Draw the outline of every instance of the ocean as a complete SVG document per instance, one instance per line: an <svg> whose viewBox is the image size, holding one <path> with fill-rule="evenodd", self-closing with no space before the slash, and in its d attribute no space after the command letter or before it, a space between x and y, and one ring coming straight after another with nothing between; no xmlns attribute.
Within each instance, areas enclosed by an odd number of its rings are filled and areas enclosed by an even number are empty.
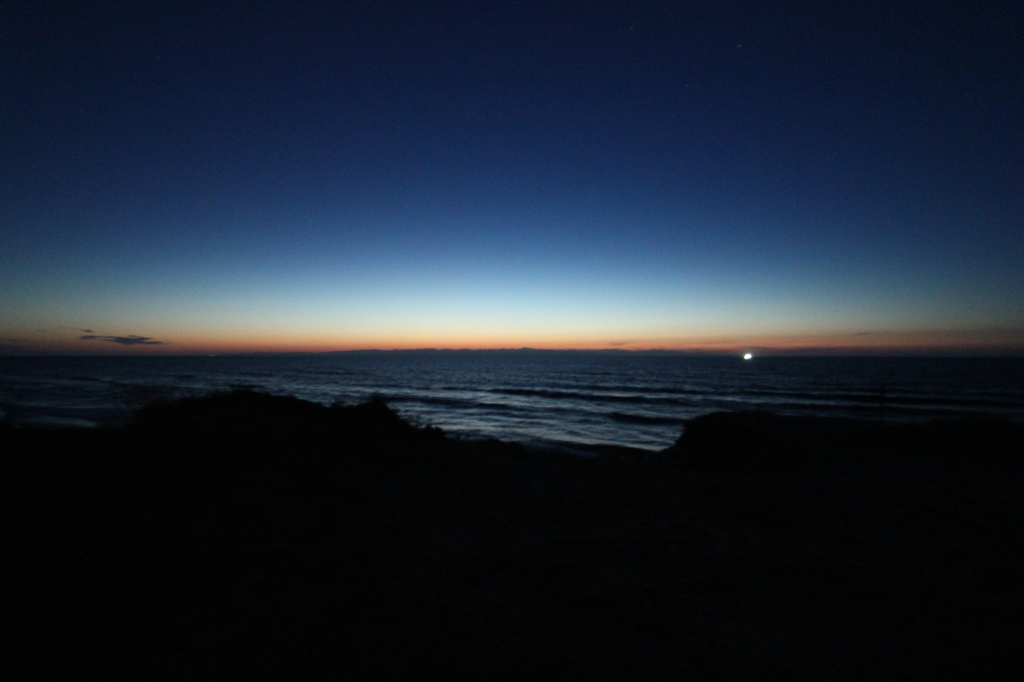
<svg viewBox="0 0 1024 682"><path fill-rule="evenodd" d="M884 386L884 414L890 422L984 414L1024 421L1024 358L822 357L741 357L651 353L519 350L515 351L406 351L267 355L88 357L0 357L0 416L15 425L82 427L124 424L131 419L132 410L148 402L236 388L247 388L324 403L356 403L378 396L413 423L438 426L450 434L471 438L496 438L537 445L609 444L656 450L673 444L685 419L719 410L767 410L781 414L879 419Z"/></svg>

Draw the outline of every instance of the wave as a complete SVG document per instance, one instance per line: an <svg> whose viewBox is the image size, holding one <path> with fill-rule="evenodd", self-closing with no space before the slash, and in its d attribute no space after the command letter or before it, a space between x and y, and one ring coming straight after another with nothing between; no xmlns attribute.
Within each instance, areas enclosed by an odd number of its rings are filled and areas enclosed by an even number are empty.
<svg viewBox="0 0 1024 682"><path fill-rule="evenodd" d="M881 397L878 391L850 392L812 392L777 390L741 389L727 392L739 399L744 397L763 398L775 398L781 400L794 400L810 404L819 404L824 403L833 405L854 404L868 404L878 406ZM979 408L1020 408L1024 402L1010 399L982 397L975 398L965 397L959 394L945 396L937 395L927 396L893 392L886 392L885 403L887 407L894 405L912 405L957 406Z"/></svg>
<svg viewBox="0 0 1024 682"><path fill-rule="evenodd" d="M653 394L686 395L702 395L708 393L711 389L703 387L697 388L675 386L622 384L593 383L589 384L573 383L549 383L549 388L573 393L577 392L588 393L594 392L617 393L633 393L642 395ZM500 389L504 390L514 390L512 389Z"/></svg>
<svg viewBox="0 0 1024 682"><path fill-rule="evenodd" d="M770 390L708 391L700 393L701 398L689 398L652 395L627 395L533 388L492 388L479 391L484 394L542 399L548 401L599 404L644 404L656 408L721 409L754 408L806 412L844 410L865 413L877 410L880 402L879 393L857 392L817 392ZM929 411L946 412L953 410L1019 409L1022 402L1009 399L982 397L975 398L887 394L884 407L891 412L921 413ZM538 409L576 412L580 410L551 404L533 407L488 401L484 398L402 393L382 395L386 401L423 403L454 408L485 408L497 411L514 410L530 411ZM611 418L625 422L632 419L632 423L678 423L679 419L672 417L649 417L655 421L645 422L626 412L616 410ZM466 393L467 389L445 386L442 390Z"/></svg>
<svg viewBox="0 0 1024 682"><path fill-rule="evenodd" d="M535 412L537 408L530 408L504 403L489 402L476 399L448 397L432 395L384 395L380 396L387 404L416 403L463 409L487 409L502 412ZM554 407L545 409L545 411L567 412L574 411L565 408Z"/></svg>
<svg viewBox="0 0 1024 682"><path fill-rule="evenodd" d="M645 403L691 406L697 404L695 401L665 397L656 397L648 395L632 395L588 393L568 391L560 391L544 389L486 389L487 392L504 395L545 398L555 400L577 400L595 402Z"/></svg>
<svg viewBox="0 0 1024 682"><path fill-rule="evenodd" d="M605 415L611 420L624 423L639 424L662 425L681 425L684 419L676 417L665 417L642 415L630 414L618 412L612 412Z"/></svg>

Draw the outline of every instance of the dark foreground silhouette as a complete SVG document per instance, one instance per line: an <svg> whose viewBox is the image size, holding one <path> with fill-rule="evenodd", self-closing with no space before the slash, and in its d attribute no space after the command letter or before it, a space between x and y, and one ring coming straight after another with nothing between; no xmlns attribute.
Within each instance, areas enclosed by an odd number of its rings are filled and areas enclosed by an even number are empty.
<svg viewBox="0 0 1024 682"><path fill-rule="evenodd" d="M206 679L246 677L369 679L560 677L586 679L1012 679L1024 671L1024 433L1019 425L983 420L881 428L874 424L749 413L715 414L691 420L676 446L654 455L607 447L593 459L524 450L512 444L462 441L407 424L381 403L328 408L290 398L239 392L145 408L128 429L63 431L0 429L0 483L4 508L2 604L4 639L0 673L7 679L107 676Z"/></svg>

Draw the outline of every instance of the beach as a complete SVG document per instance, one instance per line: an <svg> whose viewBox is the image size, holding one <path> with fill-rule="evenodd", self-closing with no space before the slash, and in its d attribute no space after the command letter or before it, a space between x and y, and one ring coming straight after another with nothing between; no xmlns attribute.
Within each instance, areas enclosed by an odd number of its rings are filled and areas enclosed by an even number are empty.
<svg viewBox="0 0 1024 682"><path fill-rule="evenodd" d="M321 677L363 679L548 676L585 679L1006 679L1024 670L1024 596L1018 582L1024 553L1024 427L984 417L895 425L866 420L781 416L760 412L718 413L691 418L676 445L659 452L596 445L583 457L499 441L450 437L437 428L410 425L382 402L329 407L293 398L238 391L150 406L123 428L54 430L2 427L0 445L9 555L3 598L12 647L2 661L39 679L92 674L140 677Z"/></svg>

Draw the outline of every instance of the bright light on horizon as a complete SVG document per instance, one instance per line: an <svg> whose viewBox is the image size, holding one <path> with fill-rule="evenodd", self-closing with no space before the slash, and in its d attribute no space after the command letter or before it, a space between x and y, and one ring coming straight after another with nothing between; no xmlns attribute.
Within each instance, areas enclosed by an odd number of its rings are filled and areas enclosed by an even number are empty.
<svg viewBox="0 0 1024 682"><path fill-rule="evenodd" d="M754 356L750 353L747 353L743 355L743 359L748 361L752 359L753 357Z"/></svg>

